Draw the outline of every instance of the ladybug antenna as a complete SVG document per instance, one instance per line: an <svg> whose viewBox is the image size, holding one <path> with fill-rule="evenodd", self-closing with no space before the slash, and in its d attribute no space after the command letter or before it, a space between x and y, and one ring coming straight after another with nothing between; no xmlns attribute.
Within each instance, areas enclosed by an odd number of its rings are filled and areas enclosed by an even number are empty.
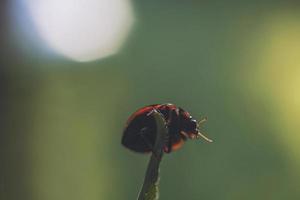
<svg viewBox="0 0 300 200"><path fill-rule="evenodd" d="M214 141L210 139L203 134L199 131L198 131L197 138L201 137L208 142L212 142ZM199 121L197 125L198 130L199 128L200 126L207 121L207 117L205 117Z"/></svg>
<svg viewBox="0 0 300 200"><path fill-rule="evenodd" d="M205 117L201 119L198 123L198 127L200 127L201 124L205 123L208 119L209 118Z"/></svg>
<svg viewBox="0 0 300 200"><path fill-rule="evenodd" d="M208 138L204 135L202 133L198 132L197 137L197 138L201 137L208 142L210 142L210 143L214 141Z"/></svg>

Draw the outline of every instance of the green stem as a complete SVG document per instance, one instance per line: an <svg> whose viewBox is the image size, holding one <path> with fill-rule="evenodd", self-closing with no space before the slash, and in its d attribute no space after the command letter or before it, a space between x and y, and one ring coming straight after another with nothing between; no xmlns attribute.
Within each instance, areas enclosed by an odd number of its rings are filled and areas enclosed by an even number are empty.
<svg viewBox="0 0 300 200"><path fill-rule="evenodd" d="M158 192L159 176L159 167L163 154L163 148L166 136L167 136L168 132L167 128L166 127L166 123L163 117L160 113L155 110L154 110L152 114L151 114L154 118L156 122L157 132L156 140L154 146L153 152L150 159L147 169L143 185L138 197L138 200L157 200L159 191Z"/></svg>

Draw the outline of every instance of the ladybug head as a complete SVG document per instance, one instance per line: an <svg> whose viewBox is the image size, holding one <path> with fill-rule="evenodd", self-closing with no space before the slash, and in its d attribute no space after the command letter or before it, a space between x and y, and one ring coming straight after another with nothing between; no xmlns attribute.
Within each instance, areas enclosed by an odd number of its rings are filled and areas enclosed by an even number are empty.
<svg viewBox="0 0 300 200"><path fill-rule="evenodd" d="M203 123L207 121L207 118L204 118L202 119L198 122L194 119L190 117L189 119L184 119L185 122L182 124L184 124L182 133L186 138L195 139L202 138L209 142L212 142L212 140L208 138L200 132L200 127Z"/></svg>

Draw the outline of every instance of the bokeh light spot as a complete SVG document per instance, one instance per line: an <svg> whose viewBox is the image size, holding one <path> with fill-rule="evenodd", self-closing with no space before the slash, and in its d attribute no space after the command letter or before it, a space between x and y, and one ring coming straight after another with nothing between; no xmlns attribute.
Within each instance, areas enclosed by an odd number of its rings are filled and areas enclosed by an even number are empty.
<svg viewBox="0 0 300 200"><path fill-rule="evenodd" d="M300 125L299 121L300 117L300 58L299 54L300 50L300 18L299 14L282 12L273 15L268 18L267 21L268 26L264 27L262 33L267 36L261 44L255 44L262 49L258 52L259 56L257 65L247 71L249 73L243 76L248 85L252 85L251 89L254 95L265 101L271 107L272 111L270 117L274 122L274 129L276 135L286 149L287 156L295 164L296 168L300 166Z"/></svg>
<svg viewBox="0 0 300 200"><path fill-rule="evenodd" d="M40 36L48 45L52 49L57 53L77 61L89 61L105 57L116 53L126 38L133 23L133 17L132 8L129 0L44 0L26 0L26 3L34 24Z"/></svg>

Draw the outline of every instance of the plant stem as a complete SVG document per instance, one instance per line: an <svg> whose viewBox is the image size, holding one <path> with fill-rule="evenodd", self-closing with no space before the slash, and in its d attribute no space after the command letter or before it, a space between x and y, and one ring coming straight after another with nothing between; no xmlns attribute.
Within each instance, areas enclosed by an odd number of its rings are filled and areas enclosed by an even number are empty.
<svg viewBox="0 0 300 200"><path fill-rule="evenodd" d="M159 167L163 154L163 148L165 141L165 139L168 133L168 130L166 126L166 123L163 117L160 113L155 110L150 114L155 118L157 130L156 138L153 151L148 165L143 185L138 197L138 200L157 200L159 191L158 192L159 176Z"/></svg>

